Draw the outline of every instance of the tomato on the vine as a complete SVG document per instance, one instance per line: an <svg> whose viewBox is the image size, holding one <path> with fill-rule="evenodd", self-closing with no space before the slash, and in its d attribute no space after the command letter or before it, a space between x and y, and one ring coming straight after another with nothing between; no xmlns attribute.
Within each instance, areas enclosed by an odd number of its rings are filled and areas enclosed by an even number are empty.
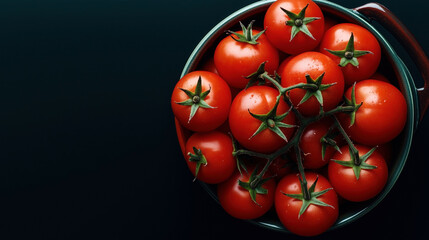
<svg viewBox="0 0 429 240"><path fill-rule="evenodd" d="M332 127L333 123L330 119L323 119L322 121L318 121L313 123L306 127L302 135L300 140L299 145L303 154L302 158L303 162L304 169L315 169L320 168L328 164L330 159L337 149L339 150L336 142L337 134Z"/></svg>
<svg viewBox="0 0 429 240"><path fill-rule="evenodd" d="M278 0L269 7L265 15L264 22L264 26L266 29L266 34L271 43L277 48L286 53L293 55L312 50L317 47L321 40L324 32L324 17L321 10L317 4L310 0Z"/></svg>
<svg viewBox="0 0 429 240"><path fill-rule="evenodd" d="M357 82L355 86L348 89L344 96L350 101L351 105L356 105L362 104L355 113L345 114L346 113L338 114L341 124L349 135L351 139L359 143L369 146L373 146L389 142L399 135L405 125L407 118L407 105L404 96L396 87L389 83L377 80L368 80ZM353 88L355 88L355 97L354 104L352 96Z"/></svg>
<svg viewBox="0 0 429 240"><path fill-rule="evenodd" d="M225 181L232 175L236 167L236 162L232 154L233 150L231 137L219 131L195 133L187 140L185 151L188 156L187 161L188 166L193 175L198 179L206 183L215 184Z"/></svg>
<svg viewBox="0 0 429 240"><path fill-rule="evenodd" d="M276 185L274 178L266 179L265 176L270 177L270 175L265 172L264 177L265 181L254 189L250 189L249 184L254 178L260 171L256 171L254 167L248 167L248 172L242 172L243 174L237 171L225 182L218 184L217 193L220 204L227 213L236 218L243 219L254 219L260 217L270 210L273 204Z"/></svg>
<svg viewBox="0 0 429 240"><path fill-rule="evenodd" d="M347 200L355 202L366 201L376 196L384 187L387 181L388 175L388 168L382 155L376 151L372 152L366 159L361 160L363 163L359 166L346 166L339 164L347 161L349 165L353 164L353 159L350 154L350 148L346 145L341 148L341 153L337 153L331 158L334 160L330 162L328 166L328 172L330 181L336 192L342 197ZM371 149L365 146L355 144L355 146L358 151L360 157L365 156Z"/></svg>
<svg viewBox="0 0 429 240"><path fill-rule="evenodd" d="M294 57L290 60L281 74L281 85L284 87L289 87L301 83L311 83L318 86L316 89L292 89L289 94L293 105L297 107L298 111L304 115L309 116L314 116L318 114L320 110L320 106L323 105L323 110L326 111L330 110L336 107L342 98L344 90L344 84L343 75L340 68L332 59L325 55L317 52L305 52Z"/></svg>
<svg viewBox="0 0 429 240"><path fill-rule="evenodd" d="M269 153L274 151L285 145L294 132L295 116L292 112L288 112L290 106L284 102L282 97L276 107L276 100L279 95L279 91L273 88L266 86L253 86L241 91L232 102L229 117L230 128L233 135L241 145L250 150L265 153ZM262 115L266 115L266 119L261 121ZM264 127L262 131L261 125Z"/></svg>
<svg viewBox="0 0 429 240"><path fill-rule="evenodd" d="M316 174L312 172L305 172L305 176L307 180L307 189L310 189L317 179L317 182L311 194L311 199L305 201L309 204L303 213L303 207L304 201L290 196L298 196L303 194L299 174L290 174L283 178L277 185L275 196L275 208L278 216L283 225L291 232L303 236L314 236L322 233L329 229L335 222L339 215L338 202L338 197L328 180L321 175Z"/></svg>
<svg viewBox="0 0 429 240"><path fill-rule="evenodd" d="M347 87L352 85L355 82L367 79L375 73L379 65L381 57L381 48L376 38L366 29L358 25L349 23L341 23L330 28L325 34L320 45L320 52L328 56L334 60L336 64L339 64L344 74L344 79Z"/></svg>
<svg viewBox="0 0 429 240"><path fill-rule="evenodd" d="M214 63L219 74L231 87L243 89L247 84L249 80L245 78L256 71L261 63L266 62L265 68L272 75L277 68L279 63L279 55L277 50L268 40L263 32L255 30L252 30L251 24L247 29L243 26L243 31L231 32L230 36L225 37L217 46L214 53ZM250 39L246 38L251 35Z"/></svg>
<svg viewBox="0 0 429 240"><path fill-rule="evenodd" d="M173 91L171 99L171 106L174 114L181 125L190 130L199 132L206 131L210 131L215 129L224 123L227 119L229 112L231 101L231 92L227 83L219 76L211 72L203 71L195 71L187 74L178 81Z"/></svg>

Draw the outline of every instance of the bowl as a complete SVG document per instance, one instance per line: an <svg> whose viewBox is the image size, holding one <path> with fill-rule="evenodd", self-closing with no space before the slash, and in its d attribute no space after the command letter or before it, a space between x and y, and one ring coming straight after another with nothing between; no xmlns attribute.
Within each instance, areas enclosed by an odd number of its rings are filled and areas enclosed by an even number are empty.
<svg viewBox="0 0 429 240"><path fill-rule="evenodd" d="M364 202L356 203L345 202L341 207L339 216L336 222L329 230L335 229L355 221L370 211L380 203L393 187L405 165L412 142L414 133L420 120L427 108L429 102L427 85L429 77L429 62L424 52L412 35L386 7L376 3L370 3L354 9L350 9L328 1L320 0L314 0L322 10L324 15L340 21L355 23L369 30L378 40L382 49L382 63L380 67L384 72L401 91L406 100L408 109L406 125L401 134L395 139L394 144L396 150L389 166L389 175L387 183L382 192L372 199ZM225 31L229 29L237 29L238 21L249 22L256 19L255 25L263 22L264 13L275 0L265 0L250 4L233 13L220 22L208 32L195 48L184 66L181 77L190 72L199 69L209 56L213 56L214 48L221 39L225 37ZM416 88L412 77L407 67L383 35L370 23L374 19L395 36L413 58L425 81L425 87L420 89ZM254 220L245 220L266 228L284 232L289 232L278 219L274 211L270 211L262 217ZM183 155L185 156L185 144L187 139L192 133L183 127L175 119L176 130L179 142ZM204 190L217 202L215 186L200 182Z"/></svg>

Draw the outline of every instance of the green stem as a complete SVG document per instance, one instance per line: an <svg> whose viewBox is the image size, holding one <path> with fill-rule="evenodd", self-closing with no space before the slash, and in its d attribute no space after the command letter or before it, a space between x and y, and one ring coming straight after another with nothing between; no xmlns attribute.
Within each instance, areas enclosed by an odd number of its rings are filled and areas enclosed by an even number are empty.
<svg viewBox="0 0 429 240"><path fill-rule="evenodd" d="M234 152L233 153L234 156L239 155L245 155L261 158L267 159L270 158L270 155L256 152L243 149L239 149L241 150L238 150Z"/></svg>
<svg viewBox="0 0 429 240"><path fill-rule="evenodd" d="M361 164L361 159L360 159L358 150L357 150L352 141L341 125L338 120L334 115L333 117L337 128L343 136L347 143L351 152L355 157L354 159L354 163L356 166L360 166Z"/></svg>
<svg viewBox="0 0 429 240"><path fill-rule="evenodd" d="M307 186L307 182L304 171L304 167L303 167L301 151L298 145L294 146L294 147L296 154L298 166L298 169L300 173L302 179L301 183L301 187L303 194L304 199L306 200L310 200L311 198L311 196Z"/></svg>

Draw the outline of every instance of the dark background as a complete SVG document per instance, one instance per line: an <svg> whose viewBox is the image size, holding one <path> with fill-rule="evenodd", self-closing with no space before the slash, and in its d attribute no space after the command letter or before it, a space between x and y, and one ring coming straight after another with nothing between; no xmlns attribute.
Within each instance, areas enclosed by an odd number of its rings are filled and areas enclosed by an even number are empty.
<svg viewBox="0 0 429 240"><path fill-rule="evenodd" d="M0 233L2 239L223 239L235 238L252 239L257 237L297 239L297 237L267 230L229 216L205 193L199 184L194 183L181 154L176 138L172 113L170 107L170 94L190 53L202 37L218 22L236 10L252 2L248 0L163 1L107 0L79 0L33 1L5 0L0 2ZM426 172L429 166L425 141L429 133L429 119L425 118L416 134L408 161L397 183L382 203L356 222L338 230L321 235L320 239L344 238L353 239L398 237L416 239L427 231L429 210L425 197L427 182ZM401 1L382 0L412 31L425 50L429 50L429 36L426 32L427 7L417 0ZM364 4L366 0L334 0L347 7L354 7ZM417 79L418 72L409 64Z"/></svg>

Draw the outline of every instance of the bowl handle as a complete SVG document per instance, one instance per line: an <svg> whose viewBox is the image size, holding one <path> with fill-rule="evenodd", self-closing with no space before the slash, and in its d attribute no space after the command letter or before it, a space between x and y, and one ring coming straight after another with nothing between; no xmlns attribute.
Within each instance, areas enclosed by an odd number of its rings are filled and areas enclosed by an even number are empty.
<svg viewBox="0 0 429 240"><path fill-rule="evenodd" d="M419 99L420 115L420 121L421 121L429 105L429 61L424 51L415 38L398 18L387 8L381 4L377 3L369 3L353 9L362 14L368 18L376 20L394 36L396 37L414 61L419 70L422 75L424 82L424 87L417 89Z"/></svg>

